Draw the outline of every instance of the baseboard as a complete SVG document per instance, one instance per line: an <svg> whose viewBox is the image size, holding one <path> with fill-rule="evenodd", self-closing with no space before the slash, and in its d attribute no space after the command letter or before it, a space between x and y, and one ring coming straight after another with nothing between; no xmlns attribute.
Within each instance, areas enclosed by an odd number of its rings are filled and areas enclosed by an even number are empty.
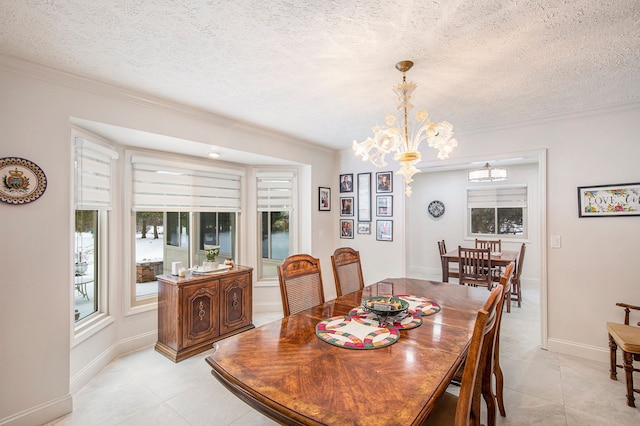
<svg viewBox="0 0 640 426"><path fill-rule="evenodd" d="M547 349L552 352L555 352L600 362L609 364L609 351L608 347L605 348L601 347L597 347L559 339L549 338L548 341L548 345Z"/></svg>
<svg viewBox="0 0 640 426"><path fill-rule="evenodd" d="M47 402L12 415L6 418L0 420L0 425L25 426L42 425L54 419L64 416L72 411L73 406L71 394L67 395Z"/></svg>
<svg viewBox="0 0 640 426"><path fill-rule="evenodd" d="M91 362L84 367L76 374L70 378L70 392L73 395L85 385L105 367L112 361L118 357L128 353L132 352L154 345L157 340L157 330L153 330L148 332L121 340L112 345L100 354Z"/></svg>
<svg viewBox="0 0 640 426"><path fill-rule="evenodd" d="M410 266L407 272L407 276L414 278L435 281L442 281L442 269L440 268L425 267L419 266Z"/></svg>
<svg viewBox="0 0 640 426"><path fill-rule="evenodd" d="M260 313L264 313L277 312L282 311L282 305L280 302L272 303L255 303L255 301L254 300L253 308L253 312Z"/></svg>

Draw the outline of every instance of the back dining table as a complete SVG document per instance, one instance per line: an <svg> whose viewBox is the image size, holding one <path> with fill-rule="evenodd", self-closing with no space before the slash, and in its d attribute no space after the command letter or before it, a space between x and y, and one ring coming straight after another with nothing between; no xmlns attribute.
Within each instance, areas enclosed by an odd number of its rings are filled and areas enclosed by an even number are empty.
<svg viewBox="0 0 640 426"><path fill-rule="evenodd" d="M419 425L426 419L464 359L469 346L477 313L489 296L487 289L411 278L389 278L320 305L230 337L214 344L215 351L206 358L213 376L235 395L260 412L282 424L295 425ZM362 341L343 330L361 331L372 325L352 319L366 297L391 295L413 302L407 313L406 330L402 324L387 329L377 322L378 341L369 339L374 333ZM386 344L382 337L394 335L397 340ZM334 325L335 339L326 338ZM347 346L355 342L361 345Z"/></svg>

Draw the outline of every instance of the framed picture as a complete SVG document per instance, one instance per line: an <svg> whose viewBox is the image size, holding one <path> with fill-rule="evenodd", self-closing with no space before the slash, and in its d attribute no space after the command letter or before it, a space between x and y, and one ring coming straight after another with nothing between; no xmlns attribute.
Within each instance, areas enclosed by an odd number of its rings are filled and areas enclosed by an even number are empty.
<svg viewBox="0 0 640 426"><path fill-rule="evenodd" d="M322 211L330 211L331 209L331 189L327 187L319 187L319 210Z"/></svg>
<svg viewBox="0 0 640 426"><path fill-rule="evenodd" d="M376 193L383 193L392 192L393 190L392 176L392 172L376 172Z"/></svg>
<svg viewBox="0 0 640 426"><path fill-rule="evenodd" d="M340 183L339 181L340 189L340 193L351 192L353 192L353 174L341 174L340 177Z"/></svg>
<svg viewBox="0 0 640 426"><path fill-rule="evenodd" d="M347 239L353 239L354 237L353 232L354 220L352 219L341 219L340 222L340 238Z"/></svg>
<svg viewBox="0 0 640 426"><path fill-rule="evenodd" d="M598 217L621 216L636 216L640 215L640 183L631 183L627 184L621 184L578 187L578 197L579 217Z"/></svg>
<svg viewBox="0 0 640 426"><path fill-rule="evenodd" d="M371 232L371 223L369 222L359 222L358 224L357 233L360 234L370 234Z"/></svg>
<svg viewBox="0 0 640 426"><path fill-rule="evenodd" d="M389 217L393 216L393 195L378 195L376 198L376 215L383 217Z"/></svg>
<svg viewBox="0 0 640 426"><path fill-rule="evenodd" d="M341 197L340 200L340 215L343 216L353 216L354 214L353 207L354 201L354 197Z"/></svg>
<svg viewBox="0 0 640 426"><path fill-rule="evenodd" d="M372 220L371 213L371 173L361 173L357 175L358 181L357 180L358 202L358 222L369 222Z"/></svg>
<svg viewBox="0 0 640 426"><path fill-rule="evenodd" d="M376 220L376 240L381 241L393 241L393 220Z"/></svg>

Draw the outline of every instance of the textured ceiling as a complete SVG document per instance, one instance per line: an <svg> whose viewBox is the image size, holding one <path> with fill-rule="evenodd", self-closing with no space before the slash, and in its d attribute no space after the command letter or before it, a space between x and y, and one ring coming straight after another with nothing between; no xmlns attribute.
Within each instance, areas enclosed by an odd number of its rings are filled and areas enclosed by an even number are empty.
<svg viewBox="0 0 640 426"><path fill-rule="evenodd" d="M416 63L407 78L418 83L413 104L427 109L434 121L449 120L457 133L596 108L640 101L640 0L415 0L369 1L239 0L1 0L0 5L0 53L149 94L252 123L335 148L349 148L354 139L363 140L397 103L391 88L402 76L394 67L398 60L411 59Z"/></svg>

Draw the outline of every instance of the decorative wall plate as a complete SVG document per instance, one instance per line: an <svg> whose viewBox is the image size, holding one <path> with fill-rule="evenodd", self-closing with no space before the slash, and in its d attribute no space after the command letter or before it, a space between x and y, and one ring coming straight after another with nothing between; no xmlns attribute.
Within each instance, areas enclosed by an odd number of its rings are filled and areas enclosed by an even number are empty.
<svg viewBox="0 0 640 426"><path fill-rule="evenodd" d="M47 184L46 176L40 167L31 161L17 157L5 157L0 160L0 201L11 204L23 204L34 201L40 197L45 192Z"/></svg>
<svg viewBox="0 0 640 426"><path fill-rule="evenodd" d="M444 203L438 200L433 200L435 201L430 202L427 209L429 214L434 217L437 218L443 215L445 211L445 208Z"/></svg>

